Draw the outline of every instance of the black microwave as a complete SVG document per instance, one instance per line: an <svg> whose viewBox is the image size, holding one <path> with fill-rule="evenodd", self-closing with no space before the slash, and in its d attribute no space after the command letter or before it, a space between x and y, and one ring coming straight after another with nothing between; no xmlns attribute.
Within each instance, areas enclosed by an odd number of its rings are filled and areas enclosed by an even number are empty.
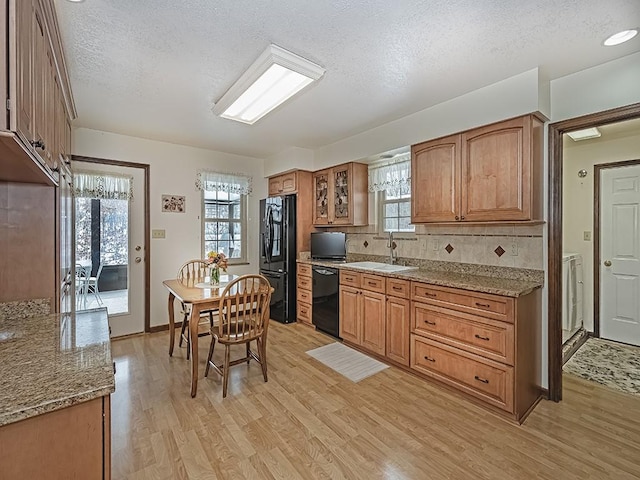
<svg viewBox="0 0 640 480"><path fill-rule="evenodd" d="M342 260L346 260L346 234L343 232L315 232L311 234L311 255L312 259Z"/></svg>

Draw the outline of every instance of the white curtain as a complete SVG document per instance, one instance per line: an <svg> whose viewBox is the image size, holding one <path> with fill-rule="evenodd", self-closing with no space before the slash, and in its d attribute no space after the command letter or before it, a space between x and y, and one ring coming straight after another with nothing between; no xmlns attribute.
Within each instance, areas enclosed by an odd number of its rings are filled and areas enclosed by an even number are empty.
<svg viewBox="0 0 640 480"><path fill-rule="evenodd" d="M201 170L197 172L196 186L199 190L208 191L223 191L229 193L234 193L244 195L249 195L252 191L252 177L240 174Z"/></svg>
<svg viewBox="0 0 640 480"><path fill-rule="evenodd" d="M74 172L74 193L76 197L103 199L108 199L131 200L133 197L133 179L131 176L119 175L111 173L89 172Z"/></svg>
<svg viewBox="0 0 640 480"><path fill-rule="evenodd" d="M409 193L411 184L411 171L410 152L396 157L391 161L370 165L368 171L369 180L367 189L371 192L385 191L389 194L395 196Z"/></svg>

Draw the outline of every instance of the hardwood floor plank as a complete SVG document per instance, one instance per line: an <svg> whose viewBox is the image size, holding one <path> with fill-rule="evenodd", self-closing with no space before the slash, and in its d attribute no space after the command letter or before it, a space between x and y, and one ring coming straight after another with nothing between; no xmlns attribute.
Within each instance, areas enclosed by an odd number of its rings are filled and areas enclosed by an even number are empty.
<svg viewBox="0 0 640 480"><path fill-rule="evenodd" d="M117 366L116 391L112 397L112 467L114 479L189 479L194 478L245 479L374 479L524 479L640 479L640 397L620 393L569 375L564 376L564 401L559 403L542 401L520 427L472 403L467 398L393 367L354 383L310 357L305 352L336 340L299 325L283 325L272 322L269 333L268 352L268 382L264 382L259 364L233 366L227 399L222 399L220 378L214 373L200 381L197 398L190 398L189 366L184 348L176 348L173 358L168 356L168 338L165 332L113 341L112 349ZM199 338L201 350L207 351L210 337ZM223 349L213 357L220 362ZM202 358L200 372L204 372L205 362Z"/></svg>

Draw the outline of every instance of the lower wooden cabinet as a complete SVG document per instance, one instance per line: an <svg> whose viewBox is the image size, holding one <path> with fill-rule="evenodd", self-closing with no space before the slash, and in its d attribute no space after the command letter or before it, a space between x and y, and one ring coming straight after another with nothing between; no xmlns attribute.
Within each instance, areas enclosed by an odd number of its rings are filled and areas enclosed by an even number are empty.
<svg viewBox="0 0 640 480"><path fill-rule="evenodd" d="M380 355L385 355L386 349L386 297L383 293L352 286L361 285L378 290L382 288L384 292L384 278L372 275L340 271L341 280L339 308L340 326L340 336L343 340L362 347L367 350Z"/></svg>
<svg viewBox="0 0 640 480"><path fill-rule="evenodd" d="M400 297L388 296L386 304L386 357L405 366L409 366L410 362L410 319L411 311L409 299Z"/></svg>
<svg viewBox="0 0 640 480"><path fill-rule="evenodd" d="M420 282L411 282L411 308L412 312L411 343L411 369L442 382L510 415L514 420L521 422L541 397L539 365L540 367L541 294L539 289L520 297L515 298L431 285Z"/></svg>
<svg viewBox="0 0 640 480"><path fill-rule="evenodd" d="M4 479L69 479L98 480L111 478L110 469L110 397L109 395L0 427L0 477Z"/></svg>
<svg viewBox="0 0 640 480"><path fill-rule="evenodd" d="M311 264L297 264L297 280L296 297L297 321L306 325L312 325L312 289Z"/></svg>

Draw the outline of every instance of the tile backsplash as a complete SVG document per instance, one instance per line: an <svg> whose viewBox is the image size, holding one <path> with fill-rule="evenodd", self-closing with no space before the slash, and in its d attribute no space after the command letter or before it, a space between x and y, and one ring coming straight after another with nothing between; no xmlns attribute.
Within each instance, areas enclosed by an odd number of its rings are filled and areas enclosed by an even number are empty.
<svg viewBox="0 0 640 480"><path fill-rule="evenodd" d="M394 238L398 258L419 259L544 270L543 249L543 225L417 225L415 234L395 233ZM388 236L377 233L350 231L347 236L347 252L354 254L389 256Z"/></svg>

